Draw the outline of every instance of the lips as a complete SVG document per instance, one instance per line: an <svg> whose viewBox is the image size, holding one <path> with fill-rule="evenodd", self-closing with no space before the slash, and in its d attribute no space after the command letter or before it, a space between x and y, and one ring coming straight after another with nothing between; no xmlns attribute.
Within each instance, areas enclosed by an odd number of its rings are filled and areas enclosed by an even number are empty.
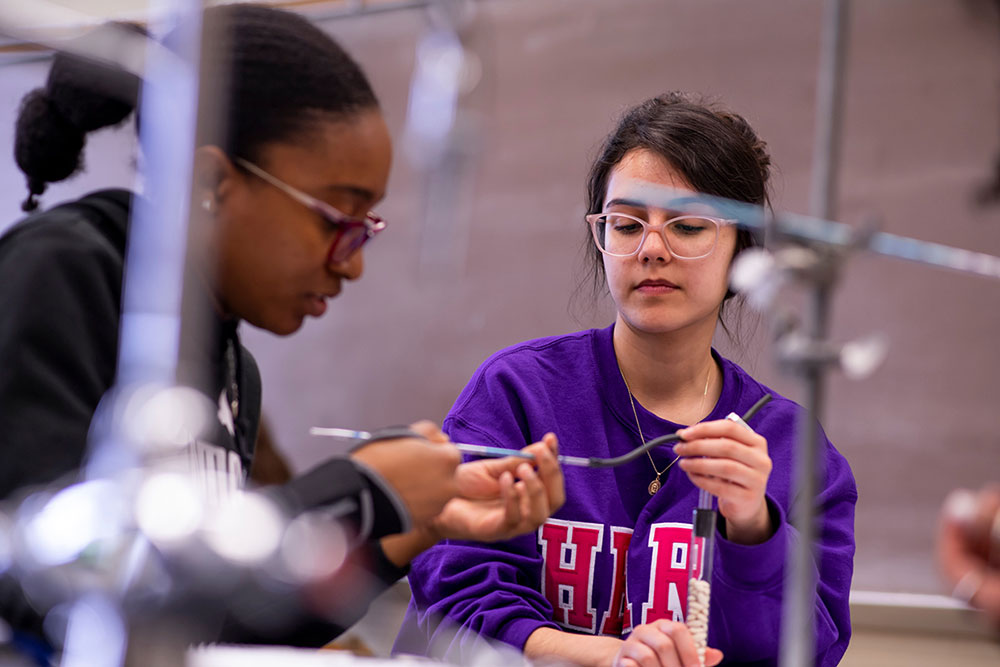
<svg viewBox="0 0 1000 667"><path fill-rule="evenodd" d="M639 283L635 289L641 293L648 294L666 294L681 289L677 285L669 281L661 279L648 279Z"/></svg>
<svg viewBox="0 0 1000 667"><path fill-rule="evenodd" d="M306 310L307 314L316 317L320 317L325 313L327 306L325 296L313 294L308 294L306 300Z"/></svg>
<svg viewBox="0 0 1000 667"><path fill-rule="evenodd" d="M327 300L335 297L339 294L339 290L327 293L310 293L306 294L306 310L307 314L317 317L323 316L327 308Z"/></svg>

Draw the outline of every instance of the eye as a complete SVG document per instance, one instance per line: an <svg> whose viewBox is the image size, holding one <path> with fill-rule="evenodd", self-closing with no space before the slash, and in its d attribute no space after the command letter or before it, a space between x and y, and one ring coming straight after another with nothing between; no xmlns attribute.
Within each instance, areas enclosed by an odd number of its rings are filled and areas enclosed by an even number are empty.
<svg viewBox="0 0 1000 667"><path fill-rule="evenodd" d="M343 230L345 218L337 213L330 207L321 202L317 201L310 207L322 220L325 228L331 232L339 232Z"/></svg>
<svg viewBox="0 0 1000 667"><path fill-rule="evenodd" d="M616 234L627 235L641 233L642 229L642 224L630 218L620 216L608 216L607 223Z"/></svg>
<svg viewBox="0 0 1000 667"><path fill-rule="evenodd" d="M712 222L706 219L700 218L681 218L670 223L669 229L676 234L684 236L695 236L710 231L713 226Z"/></svg>
<svg viewBox="0 0 1000 667"><path fill-rule="evenodd" d="M326 227L329 231L333 232L337 232L342 230L343 226L340 221L332 218L326 215L322 216Z"/></svg>

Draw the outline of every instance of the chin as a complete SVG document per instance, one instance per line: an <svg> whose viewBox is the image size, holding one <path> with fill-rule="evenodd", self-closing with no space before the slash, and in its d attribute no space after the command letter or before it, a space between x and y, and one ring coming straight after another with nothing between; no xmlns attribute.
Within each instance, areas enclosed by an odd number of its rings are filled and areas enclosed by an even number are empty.
<svg viewBox="0 0 1000 667"><path fill-rule="evenodd" d="M287 336L295 333L303 326L303 319L301 318L284 326L274 328L269 330L279 336Z"/></svg>
<svg viewBox="0 0 1000 667"><path fill-rule="evenodd" d="M623 318L630 327L639 332L649 334L664 334L677 331L692 323L690 318L681 317L678 313L655 312L650 308L640 312L622 312Z"/></svg>
<svg viewBox="0 0 1000 667"><path fill-rule="evenodd" d="M292 334L299 330L302 326L304 321L304 317L299 317L295 318L290 318L270 320L263 319L257 320L246 319L249 323L258 328L262 329L279 336L287 336Z"/></svg>

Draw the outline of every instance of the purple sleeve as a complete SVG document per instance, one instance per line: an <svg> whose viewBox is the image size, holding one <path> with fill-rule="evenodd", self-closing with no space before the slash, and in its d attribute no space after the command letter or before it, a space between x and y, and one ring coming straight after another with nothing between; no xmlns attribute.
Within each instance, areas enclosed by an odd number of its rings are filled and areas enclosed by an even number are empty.
<svg viewBox="0 0 1000 667"><path fill-rule="evenodd" d="M521 651L529 635L541 626L553 627L551 607L538 590L541 562L536 552L533 535L526 535L509 541L492 545L450 541L439 544L414 561L409 577L412 597L393 652L424 654L462 664L471 662L476 651L480 649L480 636L499 640Z"/></svg>
<svg viewBox="0 0 1000 667"><path fill-rule="evenodd" d="M766 665L777 664L780 640L784 577L789 548L800 539L798 531L788 523L786 509L769 495L768 504L778 528L773 536L764 544L749 546L737 544L718 538L711 611L709 644L723 649L728 661ZM817 497L816 508L820 523L813 576L817 584L815 600L816 666L823 667L836 666L845 652L851 635L849 593L853 569L854 541L854 515L857 493L855 482L847 462L823 436L826 454L826 483Z"/></svg>
<svg viewBox="0 0 1000 667"><path fill-rule="evenodd" d="M542 560L537 548L536 535L531 533L511 540L491 544L448 540L437 545L414 560L409 577L412 598L392 652L431 655L461 664L471 663L473 653L482 646L480 636L501 641L521 651L529 635L540 627L558 627L552 622L553 608L540 592ZM519 448L525 446L525 436L518 424L520 411L515 395L503 389L503 382L486 382L482 370L472 379L444 424L444 429L454 441L471 442L497 446ZM489 431L471 424L483 424Z"/></svg>

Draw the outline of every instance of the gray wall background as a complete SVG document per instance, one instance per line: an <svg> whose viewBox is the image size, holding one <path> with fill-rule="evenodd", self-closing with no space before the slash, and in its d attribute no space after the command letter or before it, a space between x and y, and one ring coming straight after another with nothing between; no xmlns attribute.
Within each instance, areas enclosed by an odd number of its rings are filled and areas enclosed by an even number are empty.
<svg viewBox="0 0 1000 667"><path fill-rule="evenodd" d="M600 141L624 107L668 89L684 89L717 97L747 117L772 148L775 206L799 212L807 211L821 3L796 0L620 0L492 0L482 3L474 37L484 59L485 80L474 102L483 112L482 155L477 167L463 251L435 271L419 271L418 248L426 239L420 177L398 150L387 199L379 210L392 226L366 253L366 276L346 289L327 315L286 340L246 328L245 340L258 357L265 383L264 407L279 442L297 469L304 469L333 452L331 443L307 436L309 425L371 427L428 418L440 421L478 364L495 350L522 340L610 323L613 313L608 303L576 291L583 275L583 178ZM842 341L878 330L890 336L890 356L874 376L858 383L833 375L823 425L853 466L859 487L855 588L940 593L931 553L936 512L948 489L1000 480L1000 411L998 407L1000 284L861 255L851 260L835 301L833 336ZM1000 207L976 208L971 195L987 177L1000 143L1000 26L993 5L983 0L870 0L852 3L839 218L850 223L878 213L886 231L1000 254ZM401 135L415 47L427 24L421 11L409 10L322 22L360 61L372 79L396 138ZM87 149L87 173L49 190L46 204L100 187L132 183L133 129L126 127L94 136ZM739 346L721 338L719 347L776 390L799 399L799 387L772 366L765 320ZM12 128L19 96L45 79L46 63L0 61L0 128ZM12 132L0 134L0 228L18 217L24 182L11 160Z"/></svg>

